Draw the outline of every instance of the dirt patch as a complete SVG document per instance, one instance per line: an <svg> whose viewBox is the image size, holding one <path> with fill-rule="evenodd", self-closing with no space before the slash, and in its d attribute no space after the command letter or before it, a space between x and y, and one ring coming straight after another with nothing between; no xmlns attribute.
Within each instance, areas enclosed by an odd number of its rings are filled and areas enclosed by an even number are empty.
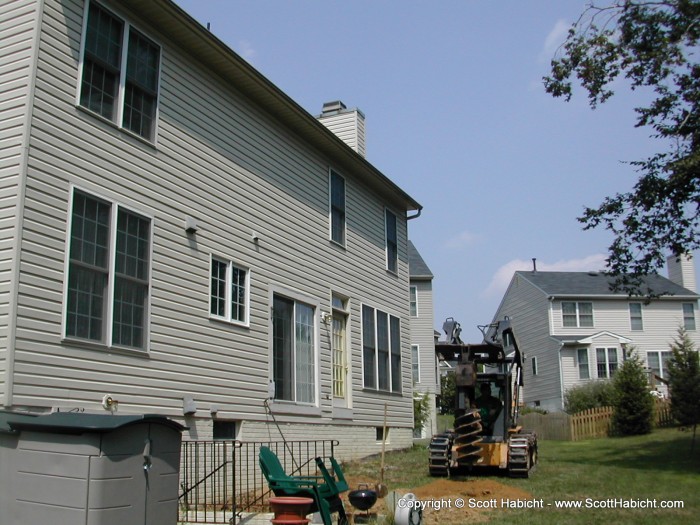
<svg viewBox="0 0 700 525"><path fill-rule="evenodd" d="M501 499L520 500L531 499L532 495L525 491L504 484L492 479L471 479L465 480L437 479L429 484L413 488L399 488L389 487L400 495L413 493L417 499L426 505L423 511L423 525L462 525L468 522L484 522L488 520L486 513L495 508L501 508ZM378 499L377 504L370 510L374 514L387 514L387 499ZM362 480L348 479L350 490L354 490ZM350 512L352 508L345 493L346 509ZM375 488L370 484L370 489ZM362 513L355 511L358 515Z"/></svg>

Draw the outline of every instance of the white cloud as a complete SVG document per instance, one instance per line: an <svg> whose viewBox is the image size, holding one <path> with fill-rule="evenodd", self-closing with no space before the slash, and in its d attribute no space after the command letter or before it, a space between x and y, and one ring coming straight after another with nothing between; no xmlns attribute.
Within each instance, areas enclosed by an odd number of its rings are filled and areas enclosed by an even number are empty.
<svg viewBox="0 0 700 525"><path fill-rule="evenodd" d="M450 238L445 242L445 246L449 249L459 249L474 244L478 240L479 236L470 232L465 230L454 236Z"/></svg>
<svg viewBox="0 0 700 525"><path fill-rule="evenodd" d="M533 266L532 260L523 260L517 259L508 262L497 270L488 286L482 293L482 297L498 297L503 295L509 284L515 271L523 271L532 270ZM605 267L605 261L607 256L604 254L596 254L578 259L563 260L552 263L537 261L536 265L538 271L602 271Z"/></svg>
<svg viewBox="0 0 700 525"><path fill-rule="evenodd" d="M238 44L237 49L237 53L243 58L251 64L256 55L256 52L252 45L249 41L245 40L241 40Z"/></svg>
<svg viewBox="0 0 700 525"><path fill-rule="evenodd" d="M559 19L546 37L542 51L540 53L539 58L540 62L549 62L554 56L558 48L565 40L571 25L570 23L563 19Z"/></svg>

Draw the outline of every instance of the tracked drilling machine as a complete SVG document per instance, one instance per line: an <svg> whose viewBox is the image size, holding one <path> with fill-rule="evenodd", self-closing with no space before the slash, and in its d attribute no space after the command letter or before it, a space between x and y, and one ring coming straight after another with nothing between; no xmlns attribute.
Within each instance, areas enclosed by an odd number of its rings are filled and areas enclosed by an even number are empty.
<svg viewBox="0 0 700 525"><path fill-rule="evenodd" d="M476 345L464 344L460 338L461 326L452 318L448 318L443 325L447 337L445 342L436 342L436 351L449 360L456 360L455 424L453 430L433 436L429 446L429 473L434 476L448 476L454 473L466 472L483 467L493 467L507 470L511 476L529 476L537 461L537 437L535 432L523 430L518 423L520 391L523 385L522 370L523 357L516 341L509 318L481 327L484 342Z"/></svg>

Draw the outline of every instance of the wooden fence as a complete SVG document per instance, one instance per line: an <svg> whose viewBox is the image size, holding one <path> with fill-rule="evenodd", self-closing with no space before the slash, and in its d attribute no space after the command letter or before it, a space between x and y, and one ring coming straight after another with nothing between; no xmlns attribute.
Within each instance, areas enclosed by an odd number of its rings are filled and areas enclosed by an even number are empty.
<svg viewBox="0 0 700 525"><path fill-rule="evenodd" d="M562 440L575 441L609 436L613 413L613 407L599 407L571 415L564 413L550 413L546 414L532 413L523 415L520 420L522 427L536 431L540 439L551 440ZM670 403L665 400L656 400L654 410L654 425L658 427L672 426L674 422L670 409Z"/></svg>

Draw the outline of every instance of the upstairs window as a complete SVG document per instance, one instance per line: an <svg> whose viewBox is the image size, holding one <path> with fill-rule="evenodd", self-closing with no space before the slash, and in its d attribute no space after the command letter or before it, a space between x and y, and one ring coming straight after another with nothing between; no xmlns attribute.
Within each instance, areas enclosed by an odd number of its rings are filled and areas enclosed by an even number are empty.
<svg viewBox="0 0 700 525"><path fill-rule="evenodd" d="M417 286L410 286L410 314L413 318L418 316L417 293Z"/></svg>
<svg viewBox="0 0 700 525"><path fill-rule="evenodd" d="M642 307L642 303L629 303L630 320L630 324L631 330L639 331L643 330Z"/></svg>
<svg viewBox="0 0 700 525"><path fill-rule="evenodd" d="M563 327L593 327L593 310L592 303L588 302L566 302L562 302L562 309Z"/></svg>
<svg viewBox="0 0 700 525"><path fill-rule="evenodd" d="M398 271L398 255L397 232L397 219L394 213L387 209L385 213L386 249L387 265L387 270L397 274Z"/></svg>
<svg viewBox="0 0 700 525"><path fill-rule="evenodd" d="M211 268L210 313L215 318L242 324L248 324L249 278L249 271L230 261L212 257Z"/></svg>
<svg viewBox="0 0 700 525"><path fill-rule="evenodd" d="M343 246L345 245L346 216L345 193L345 181L336 171L330 170L330 218L331 240Z"/></svg>
<svg viewBox="0 0 700 525"><path fill-rule="evenodd" d="M125 129L151 142L155 139L160 63L160 47L126 22L92 1L88 8L82 62L82 75L79 100L80 105Z"/></svg>
<svg viewBox="0 0 700 525"><path fill-rule="evenodd" d="M696 330L695 313L695 307L694 303L683 303L683 323L685 330L689 330L693 331Z"/></svg>
<svg viewBox="0 0 700 525"><path fill-rule="evenodd" d="M131 348L145 349L147 344L147 318L150 283L150 262L151 224L150 220L114 204L90 196L81 192L74 192L71 221L66 318L66 337Z"/></svg>

